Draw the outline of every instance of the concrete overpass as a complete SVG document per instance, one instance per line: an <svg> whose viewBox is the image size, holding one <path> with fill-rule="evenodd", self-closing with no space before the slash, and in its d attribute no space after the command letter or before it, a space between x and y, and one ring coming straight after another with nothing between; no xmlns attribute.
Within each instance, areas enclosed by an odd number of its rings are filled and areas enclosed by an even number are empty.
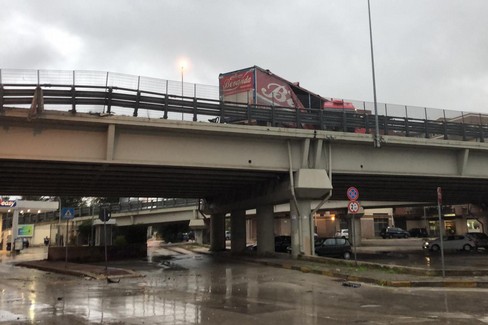
<svg viewBox="0 0 488 325"><path fill-rule="evenodd" d="M384 128L380 148L375 147L373 134L328 131L322 114L295 112L291 120L313 123L320 114L320 129L309 129L199 122L137 117L139 107L167 110L223 115L229 110L242 108L183 97L178 101L167 97L144 97L139 90L136 95L119 94L116 99L111 91L79 91L72 87L70 92L55 89L44 93L42 86L27 87L8 93L2 85L0 125L1 146L0 157L0 189L4 195L26 195L201 198L205 200L205 212L211 215L212 249L224 249L224 215L230 212L233 232L233 252L245 248L244 219L246 209L256 209L260 253L273 250L272 219L274 204L291 203L293 243L293 253L312 254L313 240L310 214L313 200L344 200L348 186L358 186L363 201L383 201L432 202L436 200L436 187L442 186L446 204L465 203L486 203L488 194L488 146L484 141L484 126L455 128L464 132L460 140L450 139L447 125L444 137L430 137L429 126L439 126L435 121L424 121L411 130L425 130L425 137L406 137L390 135ZM115 116L111 114L78 113L76 106L100 104L134 107L134 116ZM261 111L263 120L271 112L270 125L275 125L275 114L283 114L273 108ZM70 112L51 109L71 102ZM386 127L391 122L390 118L382 117ZM411 127L416 121L409 121L404 127ZM370 123L358 118L355 123ZM30 102L29 108L21 107Z"/></svg>

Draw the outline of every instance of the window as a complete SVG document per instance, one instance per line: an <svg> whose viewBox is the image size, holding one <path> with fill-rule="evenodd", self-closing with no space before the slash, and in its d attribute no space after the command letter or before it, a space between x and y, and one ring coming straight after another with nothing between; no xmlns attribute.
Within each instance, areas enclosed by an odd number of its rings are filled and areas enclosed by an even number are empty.
<svg viewBox="0 0 488 325"><path fill-rule="evenodd" d="M476 219L467 219L467 232L470 232L483 233L483 225Z"/></svg>
<svg viewBox="0 0 488 325"><path fill-rule="evenodd" d="M332 246L335 245L336 242L334 238L328 238L330 239L326 239L326 242L325 240L324 245Z"/></svg>

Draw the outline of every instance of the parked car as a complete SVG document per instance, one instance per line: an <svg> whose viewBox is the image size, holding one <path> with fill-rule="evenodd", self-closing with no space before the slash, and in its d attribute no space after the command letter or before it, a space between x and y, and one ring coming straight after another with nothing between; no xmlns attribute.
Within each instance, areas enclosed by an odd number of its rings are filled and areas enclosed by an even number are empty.
<svg viewBox="0 0 488 325"><path fill-rule="evenodd" d="M349 229L341 229L335 233L335 237L347 238L349 237L348 230Z"/></svg>
<svg viewBox="0 0 488 325"><path fill-rule="evenodd" d="M346 259L351 259L351 245L348 239L335 237L333 238L320 238L315 241L315 251L316 255L320 256L335 257L340 257Z"/></svg>
<svg viewBox="0 0 488 325"><path fill-rule="evenodd" d="M423 238L428 237L428 233L426 229L427 228L413 228L409 230L409 233L411 237L416 237Z"/></svg>
<svg viewBox="0 0 488 325"><path fill-rule="evenodd" d="M288 252L290 251L291 241L291 236L283 235L279 235L281 236L276 236L274 240L275 240L275 252Z"/></svg>
<svg viewBox="0 0 488 325"><path fill-rule="evenodd" d="M281 252L290 253L291 251L291 236L283 235L278 235L280 236L275 236L275 252ZM246 250L252 252L257 251L257 244L249 244L251 245L247 245Z"/></svg>
<svg viewBox="0 0 488 325"><path fill-rule="evenodd" d="M444 250L460 250L469 251L477 248L476 241L468 236L458 235L449 235L444 237L442 242ZM432 240L425 240L422 248L432 251L439 251L441 248L441 244L440 237Z"/></svg>
<svg viewBox="0 0 488 325"><path fill-rule="evenodd" d="M484 233L466 233L466 236L473 239L475 242L477 247L480 248L488 249L488 235Z"/></svg>
<svg viewBox="0 0 488 325"><path fill-rule="evenodd" d="M388 228L383 228L380 233L380 236L385 239L388 238L406 238L410 237L410 233L400 228L394 227L386 227Z"/></svg>

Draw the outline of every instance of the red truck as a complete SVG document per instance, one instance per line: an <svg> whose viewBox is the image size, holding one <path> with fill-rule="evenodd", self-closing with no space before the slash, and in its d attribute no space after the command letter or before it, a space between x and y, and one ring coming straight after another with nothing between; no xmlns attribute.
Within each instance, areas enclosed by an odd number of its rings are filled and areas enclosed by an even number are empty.
<svg viewBox="0 0 488 325"><path fill-rule="evenodd" d="M263 69L257 66L247 68L220 74L219 79L219 86L220 100L229 103L242 103L251 105L278 106L284 108L297 109L303 111L309 108L316 109L333 110L337 109L351 111L357 111L352 103L339 100L333 100L325 98L306 89L300 87L299 83L294 83L280 77L268 70ZM311 126L303 125L306 128L312 128Z"/></svg>

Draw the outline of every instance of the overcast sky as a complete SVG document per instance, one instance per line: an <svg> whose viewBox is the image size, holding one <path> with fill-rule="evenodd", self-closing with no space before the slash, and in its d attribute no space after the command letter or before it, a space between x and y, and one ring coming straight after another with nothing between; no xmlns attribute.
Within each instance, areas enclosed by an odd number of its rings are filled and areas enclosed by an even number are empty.
<svg viewBox="0 0 488 325"><path fill-rule="evenodd" d="M183 56L190 64L185 70L185 81L217 85L219 73L257 65L291 81L299 81L301 86L323 96L373 101L367 0L156 0L132 1L74 0L48 1L0 0L0 68L90 70L111 71L180 81L180 60ZM372 20L378 101L382 102L488 113L488 0L371 0Z"/></svg>

